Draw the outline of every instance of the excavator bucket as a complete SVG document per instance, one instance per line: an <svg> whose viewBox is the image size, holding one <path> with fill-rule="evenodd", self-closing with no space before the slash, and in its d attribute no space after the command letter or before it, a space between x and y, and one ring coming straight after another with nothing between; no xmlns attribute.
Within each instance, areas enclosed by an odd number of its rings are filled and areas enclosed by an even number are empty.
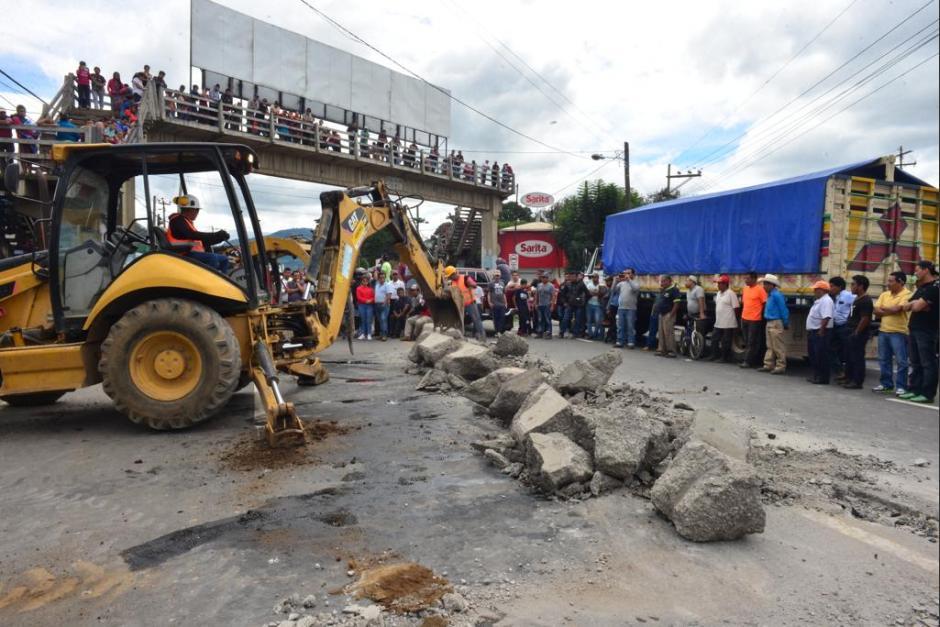
<svg viewBox="0 0 940 627"><path fill-rule="evenodd" d="M464 309L462 296L458 288L454 287L450 287L442 296L426 298L433 322L436 327L449 328L455 328L462 332L464 327Z"/></svg>

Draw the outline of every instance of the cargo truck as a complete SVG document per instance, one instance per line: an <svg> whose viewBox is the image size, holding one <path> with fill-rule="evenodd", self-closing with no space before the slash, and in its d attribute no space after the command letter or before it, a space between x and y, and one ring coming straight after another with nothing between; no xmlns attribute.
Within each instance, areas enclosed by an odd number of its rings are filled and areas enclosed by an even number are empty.
<svg viewBox="0 0 940 627"><path fill-rule="evenodd" d="M917 259L938 261L938 188L895 167L894 155L879 158L752 187L656 203L611 215L606 220L603 248L596 250L588 267L616 273L630 266L636 270L642 289L638 313L638 332L645 332L661 274L671 274L681 287L684 277L696 274L705 290L712 321L714 316L712 299L720 273L731 275L731 287L740 295L747 272L777 274L792 317L786 337L788 354L798 357L807 355L805 318L813 299L812 283L840 275L850 283L852 275L863 274L872 282L868 293L875 299L885 288L890 272L904 270L913 284L913 272ZM740 332L733 345L740 359L744 347Z"/></svg>

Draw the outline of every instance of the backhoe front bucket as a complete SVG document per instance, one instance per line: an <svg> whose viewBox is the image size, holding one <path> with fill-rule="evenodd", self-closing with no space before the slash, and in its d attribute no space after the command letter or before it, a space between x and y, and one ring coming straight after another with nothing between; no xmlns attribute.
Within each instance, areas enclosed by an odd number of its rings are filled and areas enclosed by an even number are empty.
<svg viewBox="0 0 940 627"><path fill-rule="evenodd" d="M464 328L464 310L462 297L458 288L454 287L450 287L448 291L441 297L432 297L427 299L427 303L435 327L450 328L455 328L462 332Z"/></svg>

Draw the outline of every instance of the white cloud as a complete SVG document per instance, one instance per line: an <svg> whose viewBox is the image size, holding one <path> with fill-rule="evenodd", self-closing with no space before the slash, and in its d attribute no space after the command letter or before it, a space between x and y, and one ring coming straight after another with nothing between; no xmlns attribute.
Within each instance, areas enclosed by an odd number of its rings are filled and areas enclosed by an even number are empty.
<svg viewBox="0 0 940 627"><path fill-rule="evenodd" d="M695 160L773 112L923 4L920 0L896 0L889 9L876 0L859 0L795 61L752 97L764 82L847 5L847 0L801 0L775 5L731 1L650 3L499 2L488 0L459 4L426 0L394 5L377 1L352 3L329 0L316 5L368 41L456 95L519 130L552 145L573 151L619 150L625 138L631 142L633 186L645 194L664 186L666 166L671 160L684 169L700 165ZM0 26L0 59L13 75L26 59L54 82L73 68L79 58L128 75L145 63L167 71L171 84L187 82L189 13L186 0L153 3L131 0L121 3L121 14L146 29L143 37L109 25L116 17L113 3L100 0L80 3L35 0L18 3L18 12L30 16L28 29L9 19ZM918 164L911 172L936 184L940 180L938 66L934 59L895 84L743 171L719 180L717 176L761 145L760 126L754 128L719 162L707 165L701 182L722 188L784 177L892 152L901 144L914 149ZM493 150L493 154L474 153L472 158L511 161L523 191L554 191L600 166L586 156L533 154L547 149L498 127L454 103L451 146ZM386 61L345 37L295 0L223 0L227 6L387 65ZM267 223L294 226L318 207L319 187L300 188L290 181L267 181L256 191ZM528 74L571 114L563 113L485 44L482 37L504 41L532 67L563 91L574 107ZM874 47L858 64L866 63L937 17L934 4ZM896 68L896 73L938 50L936 40ZM597 173L608 181L622 182L622 169L612 161ZM432 227L452 208L424 205ZM718 128L693 151L680 154L716 124ZM861 91L858 97L895 74L889 72ZM789 140L808 125L783 134Z"/></svg>

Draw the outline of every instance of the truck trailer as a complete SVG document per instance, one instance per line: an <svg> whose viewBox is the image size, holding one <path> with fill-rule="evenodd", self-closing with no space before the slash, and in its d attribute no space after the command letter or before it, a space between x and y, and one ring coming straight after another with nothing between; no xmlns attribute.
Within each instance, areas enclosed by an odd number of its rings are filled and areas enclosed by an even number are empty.
<svg viewBox="0 0 940 627"><path fill-rule="evenodd" d="M805 319L813 300L812 283L840 275L849 283L853 275L866 275L871 282L869 293L874 300L885 289L890 272L903 270L912 285L914 267L919 258L938 262L940 231L938 227L938 188L897 168L892 155L751 187L661 202L610 215L606 220L603 249L594 256L607 275L631 267L636 270L642 289L637 319L639 333L645 331L653 300L659 290L659 275L670 275L681 284L687 275L696 275L704 289L712 321L714 317L712 300L720 273L731 275L731 288L740 295L748 271L777 274L792 317L786 337L788 355L807 355ZM740 332L734 345L739 358L744 349Z"/></svg>

